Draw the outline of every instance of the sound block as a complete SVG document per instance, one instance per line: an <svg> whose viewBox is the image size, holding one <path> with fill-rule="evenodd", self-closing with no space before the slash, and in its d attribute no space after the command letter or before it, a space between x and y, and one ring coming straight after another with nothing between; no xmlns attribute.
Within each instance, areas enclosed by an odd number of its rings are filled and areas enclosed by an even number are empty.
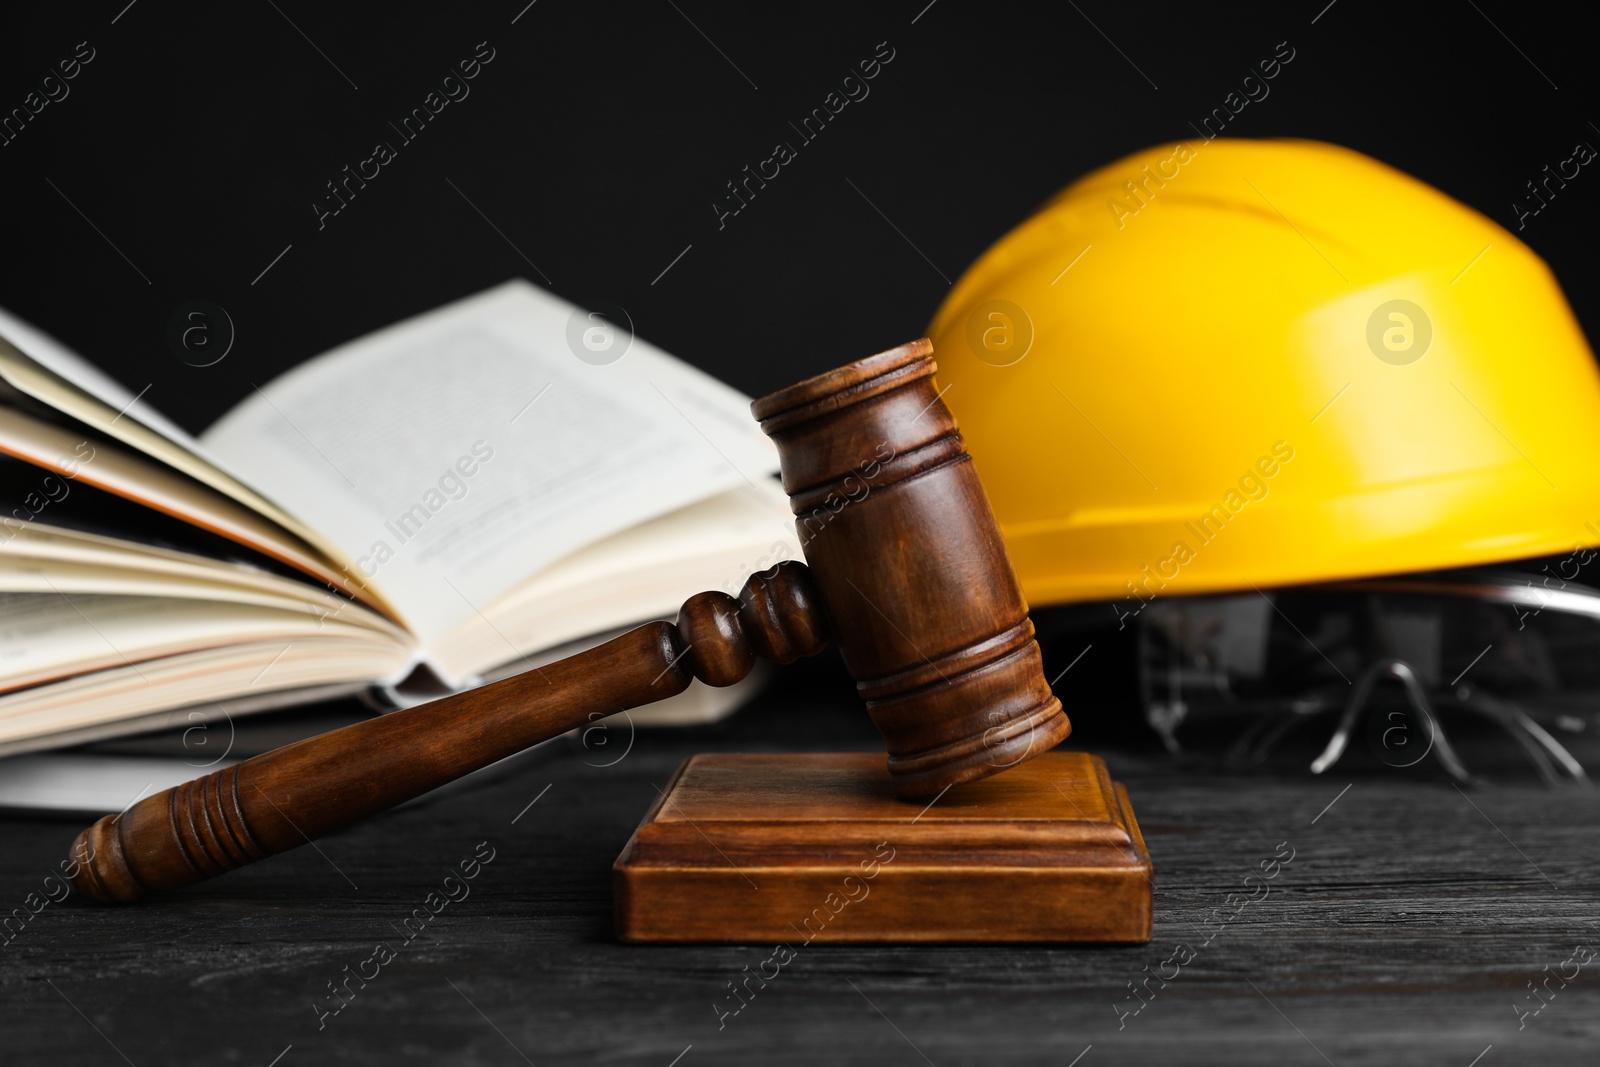
<svg viewBox="0 0 1600 1067"><path fill-rule="evenodd" d="M1103 760L1081 752L1051 752L986 779L958 785L927 804L894 799L883 753L809 754L700 754L684 762L614 864L616 932L621 941L758 943L861 942L1145 942L1151 938L1151 863L1124 789L1111 781Z"/></svg>

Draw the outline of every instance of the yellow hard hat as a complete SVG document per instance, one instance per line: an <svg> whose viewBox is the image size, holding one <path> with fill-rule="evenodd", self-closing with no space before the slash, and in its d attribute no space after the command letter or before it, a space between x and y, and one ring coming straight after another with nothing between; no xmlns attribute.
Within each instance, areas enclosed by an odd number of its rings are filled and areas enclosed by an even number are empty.
<svg viewBox="0 0 1600 1067"><path fill-rule="evenodd" d="M1244 589L1452 567L1559 553L1600 543L1600 373L1548 266L1510 232L1429 186L1351 150L1306 140L1216 140L1152 147L1076 181L981 256L954 287L930 327L944 393L978 465L1027 597L1034 604Z"/></svg>

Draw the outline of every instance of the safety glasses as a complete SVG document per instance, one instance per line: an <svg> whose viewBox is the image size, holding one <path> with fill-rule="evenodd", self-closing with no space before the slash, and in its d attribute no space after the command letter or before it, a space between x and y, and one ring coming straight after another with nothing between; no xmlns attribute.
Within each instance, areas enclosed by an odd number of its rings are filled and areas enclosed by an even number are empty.
<svg viewBox="0 0 1600 1067"><path fill-rule="evenodd" d="M1553 734L1600 724L1600 591L1525 575L1468 573L1451 575L1387 578L1223 596L1154 600L1139 615L1138 647L1140 692L1148 721L1171 751L1180 750L1179 731L1207 719L1255 713L1259 716L1233 746L1236 757L1258 760L1312 716L1339 712L1334 734L1310 768L1319 774L1338 762L1359 730L1376 756L1392 766L1410 766L1432 755L1459 782L1472 779L1445 733L1443 719L1461 715L1478 716L1508 731L1547 781L1588 780L1582 767Z"/></svg>

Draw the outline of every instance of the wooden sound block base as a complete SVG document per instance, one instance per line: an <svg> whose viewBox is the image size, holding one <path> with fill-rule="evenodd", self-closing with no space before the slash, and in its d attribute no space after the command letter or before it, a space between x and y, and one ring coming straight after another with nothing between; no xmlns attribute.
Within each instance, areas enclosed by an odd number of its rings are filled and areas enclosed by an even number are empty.
<svg viewBox="0 0 1600 1067"><path fill-rule="evenodd" d="M1151 863L1124 789L1111 781L1103 761L1084 752L1051 752L995 776L951 788L929 805L895 800L882 753L812 754L701 754L686 760L613 866L618 938L632 942L810 943L817 942L1145 942L1151 938Z"/></svg>

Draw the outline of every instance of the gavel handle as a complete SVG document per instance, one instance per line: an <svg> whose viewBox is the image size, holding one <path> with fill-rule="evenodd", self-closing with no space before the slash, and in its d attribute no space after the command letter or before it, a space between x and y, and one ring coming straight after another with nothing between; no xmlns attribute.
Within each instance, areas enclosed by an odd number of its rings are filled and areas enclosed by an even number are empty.
<svg viewBox="0 0 1600 1067"><path fill-rule="evenodd" d="M677 623L649 623L579 655L489 685L343 728L266 753L141 800L119 815L103 817L79 836L71 851L75 889L102 903L130 903L147 892L185 887L291 848L388 808L603 715L682 693L694 676L720 686L746 676L757 653L784 663L819 650L825 641L817 599L803 564L785 563L774 572L753 577L738 602L722 593L703 593L687 601Z"/></svg>
<svg viewBox="0 0 1600 1067"><path fill-rule="evenodd" d="M181 888L289 849L405 801L604 714L674 695L687 687L690 675L667 668L674 655L667 622L637 629L570 659L434 702L356 724L271 751L143 799L120 815L103 817L79 837L72 854L83 859L74 885L87 896L105 903L133 901L148 891Z"/></svg>

